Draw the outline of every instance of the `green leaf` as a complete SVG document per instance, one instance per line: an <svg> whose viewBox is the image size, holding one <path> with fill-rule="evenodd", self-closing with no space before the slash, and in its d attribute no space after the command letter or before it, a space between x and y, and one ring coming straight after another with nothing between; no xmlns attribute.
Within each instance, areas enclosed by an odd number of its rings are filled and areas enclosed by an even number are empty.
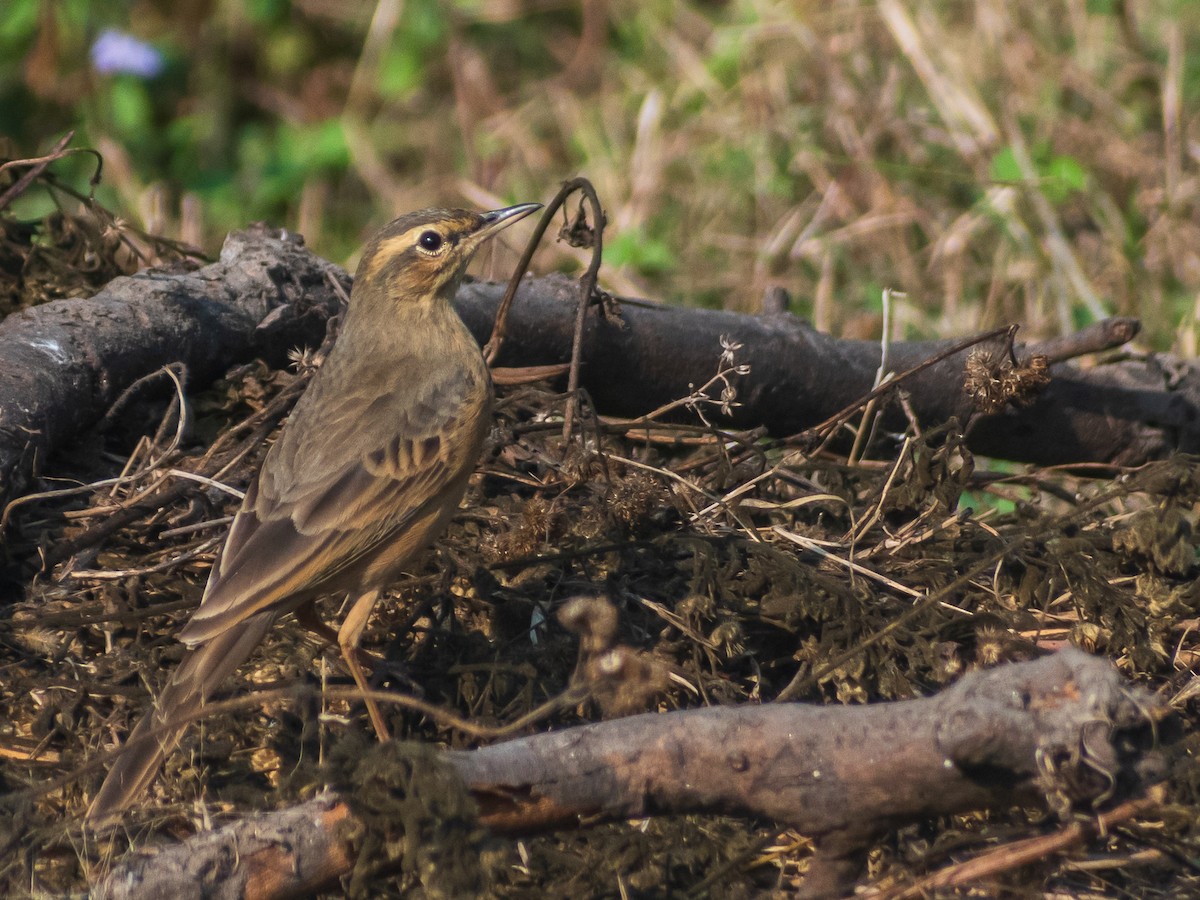
<svg viewBox="0 0 1200 900"><path fill-rule="evenodd" d="M743 53L743 42L740 34L725 29L715 35L712 51L705 61L705 67L711 76L726 89L733 87L740 76Z"/></svg>
<svg viewBox="0 0 1200 900"><path fill-rule="evenodd" d="M430 60L440 56L446 42L449 28L446 12L438 0L410 0L404 7L403 16L394 41L383 54L376 76L376 88L380 96L387 98L402 98L416 91L428 77Z"/></svg>
<svg viewBox="0 0 1200 900"><path fill-rule="evenodd" d="M1048 146L1040 145L1034 149L1034 164L1040 188L1052 203L1061 203L1077 193L1086 190L1089 179L1089 173L1078 160L1069 156L1051 155ZM1024 175L1011 147L1005 146L994 156L990 166L990 176L995 182L1018 184L1024 182Z"/></svg>
<svg viewBox="0 0 1200 900"><path fill-rule="evenodd" d="M112 126L119 133L126 135L144 135L150 128L152 116L152 104L145 84L137 76L114 76L109 92L109 104Z"/></svg>
<svg viewBox="0 0 1200 900"><path fill-rule="evenodd" d="M266 42L263 50L262 59L266 62L268 70L275 75L285 75L300 72L311 67L313 60L314 48L308 35L297 30L276 29L279 33Z"/></svg>
<svg viewBox="0 0 1200 900"><path fill-rule="evenodd" d="M1095 318L1086 306L1081 303L1075 303L1070 308L1069 313L1073 328L1076 330L1081 330L1096 322ZM1105 297L1100 297L1099 299L1102 306L1107 307L1111 307L1111 301Z"/></svg>
<svg viewBox="0 0 1200 900"><path fill-rule="evenodd" d="M414 92L422 81L425 70L425 65L420 53L413 48L402 44L394 44L384 54L380 62L376 79L376 88L380 96L389 99L397 99L405 97Z"/></svg>
<svg viewBox="0 0 1200 900"><path fill-rule="evenodd" d="M318 170L342 170L350 164L350 154L341 122L337 119L329 119L322 122L296 127L282 127L280 134L280 158L306 173Z"/></svg>
<svg viewBox="0 0 1200 900"><path fill-rule="evenodd" d="M0 18L0 45L10 46L31 40L37 29L37 21L39 0L10 0Z"/></svg>
<svg viewBox="0 0 1200 900"><path fill-rule="evenodd" d="M641 228L632 228L621 232L605 244L603 257L608 264L618 268L628 266L645 275L659 274L673 269L677 262L669 245L662 240L648 237Z"/></svg>
<svg viewBox="0 0 1200 900"><path fill-rule="evenodd" d="M1055 156L1039 172L1043 180L1045 193L1052 202L1059 203L1086 189L1088 181L1088 173L1081 163L1073 157Z"/></svg>
<svg viewBox="0 0 1200 900"><path fill-rule="evenodd" d="M1011 514L1015 511L1016 505L1012 500L989 493L966 490L960 496L958 505L959 509L972 509L976 514L980 514L987 510L992 509L1003 515Z"/></svg>
<svg viewBox="0 0 1200 900"><path fill-rule="evenodd" d="M714 155L707 160L704 167L706 174L720 177L746 191L752 191L755 172L755 163L748 150L740 146L725 146L716 149Z"/></svg>
<svg viewBox="0 0 1200 900"><path fill-rule="evenodd" d="M243 8L248 18L252 21L259 24L267 24L284 18L289 10L289 0L243 0Z"/></svg>
<svg viewBox="0 0 1200 900"><path fill-rule="evenodd" d="M1022 181L1022 172L1011 147L1005 146L999 150L992 160L990 167L990 176L993 181L1004 183L1018 183Z"/></svg>
<svg viewBox="0 0 1200 900"><path fill-rule="evenodd" d="M404 9L400 34L402 40L422 50L430 50L440 46L445 40L449 26L447 14L440 0L409 0Z"/></svg>

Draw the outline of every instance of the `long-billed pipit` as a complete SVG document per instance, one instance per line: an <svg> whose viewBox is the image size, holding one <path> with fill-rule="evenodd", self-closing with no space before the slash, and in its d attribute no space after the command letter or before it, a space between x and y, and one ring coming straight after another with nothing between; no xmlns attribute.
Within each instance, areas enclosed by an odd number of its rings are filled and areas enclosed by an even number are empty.
<svg viewBox="0 0 1200 900"><path fill-rule="evenodd" d="M201 604L179 636L190 648L150 711L135 728L88 810L88 820L98 821L129 806L153 780L163 760L179 742L189 718L254 650L276 620L290 611L310 612L316 598L343 591L355 598L336 636L345 662L361 690L368 686L357 657L358 642L381 590L442 530L459 505L491 420L492 382L480 349L450 304L473 252L488 238L541 206L524 204L481 214L464 210L425 210L395 219L370 241L362 256L340 335L289 418L248 489L209 579ZM378 736L388 732L374 702L366 704Z"/></svg>

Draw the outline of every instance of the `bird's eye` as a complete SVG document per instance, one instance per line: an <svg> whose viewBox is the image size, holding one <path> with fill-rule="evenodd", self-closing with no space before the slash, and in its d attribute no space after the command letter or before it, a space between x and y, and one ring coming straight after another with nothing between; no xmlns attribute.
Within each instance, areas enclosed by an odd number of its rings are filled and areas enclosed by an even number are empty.
<svg viewBox="0 0 1200 900"><path fill-rule="evenodd" d="M443 243L443 238L437 231L429 230L422 233L418 240L420 247L428 251L435 252L440 249Z"/></svg>

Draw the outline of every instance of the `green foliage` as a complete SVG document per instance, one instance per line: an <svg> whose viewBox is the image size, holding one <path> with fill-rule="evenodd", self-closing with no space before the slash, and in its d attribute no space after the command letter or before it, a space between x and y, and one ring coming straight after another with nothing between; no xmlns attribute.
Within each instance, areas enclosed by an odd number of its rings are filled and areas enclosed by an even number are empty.
<svg viewBox="0 0 1200 900"><path fill-rule="evenodd" d="M420 85L424 68L423 59L408 46L393 46L387 50L379 66L377 82L377 88L382 96L394 98L407 96Z"/></svg>
<svg viewBox="0 0 1200 900"><path fill-rule="evenodd" d="M1042 143L1034 150L1033 161L1038 179L1037 187L1053 204L1061 204L1076 194L1085 191L1088 186L1088 173L1080 161L1072 157L1052 153L1047 143ZM993 181L1023 184L1025 179L1012 147L1005 146L993 157L990 170Z"/></svg>
<svg viewBox="0 0 1200 900"><path fill-rule="evenodd" d="M1087 308L1081 305L1073 305L1070 309L1070 316L1073 330L1078 330L1082 329L1096 321L1094 317Z"/></svg>
<svg viewBox="0 0 1200 900"><path fill-rule="evenodd" d="M243 7L245 15L254 23L262 25L277 23L287 16L290 6L289 0L243 0Z"/></svg>
<svg viewBox="0 0 1200 900"><path fill-rule="evenodd" d="M994 510L1001 515L1008 515L1014 512L1016 508L1016 504L1013 500L993 494L978 491L966 490L960 496L959 509L972 509L977 515L989 510Z"/></svg>
<svg viewBox="0 0 1200 900"><path fill-rule="evenodd" d="M1010 3L985 22L959 5L901 5L921 49L903 47L874 3L848 3L832 16L811 5L653 1L604 5L493 4L482 0L405 0L396 21L374 20L374 4L301 4L291 0L252 0L212 5L60 0L7 0L0 21L0 133L12 140L7 155L35 156L72 128L79 146L103 146L110 158L102 191L124 218L166 208L165 234L179 237L184 196L198 204L204 248L213 253L227 231L263 219L308 232L313 248L343 260L370 227L413 205L481 202L479 198L545 199L560 181L580 173L592 178L621 233L606 235L613 289L687 303L754 309L767 286L781 284L835 329L877 308L880 284L906 292L897 325L920 337L960 334L977 319L969 309L988 298L988 321L1020 321L1032 338L1091 317L1044 240L1048 226L1063 234L1093 296L1146 320L1143 335L1161 344L1178 334L1200 284L1200 171L1188 148L1200 144L1200 54L1169 52L1169 36L1178 33L1183 49L1200 43L1200 5L1173 2L1126 15L1121 4L1092 0L1071 16L1032 0ZM165 56L166 68L153 78L91 71L89 44L110 27L147 42ZM547 244L534 268L575 271L579 259ZM1168 142L1162 126L1168 84L1183 95L1177 130ZM1027 185L1013 152L1013 127L1031 151L1034 185ZM1056 224L1027 200L1032 187L1050 202ZM73 160L55 171L87 178Z"/></svg>
<svg viewBox="0 0 1200 900"><path fill-rule="evenodd" d="M340 121L335 118L309 125L282 125L278 142L278 156L281 167L306 175L323 170L331 171L342 171L349 163L349 153L344 132Z"/></svg>
<svg viewBox="0 0 1200 900"><path fill-rule="evenodd" d="M336 119L307 125L281 124L275 128L257 127L244 129L239 145L239 180L252 181L252 193L249 199L260 208L282 210L299 192L307 180L316 175L340 172L349 162L349 153L341 123ZM225 179L220 179L216 186L219 191L231 185Z"/></svg>
<svg viewBox="0 0 1200 900"><path fill-rule="evenodd" d="M305 33L283 29L280 34L265 44L263 58L266 71L276 77L286 77L301 71L312 63L315 50L311 37Z"/></svg>
<svg viewBox="0 0 1200 900"><path fill-rule="evenodd" d="M1036 503L1038 499L1034 490L1024 485L1002 483L998 486L975 489L964 489L960 496L958 509L974 509L976 520L991 510L1002 516L1010 515L1016 511L1018 503ZM991 473L1016 474L1024 471L1028 466L1001 459L985 459L980 457L975 459L977 471L984 467Z"/></svg>
<svg viewBox="0 0 1200 900"><path fill-rule="evenodd" d="M630 267L642 274L658 274L671 271L676 265L677 261L669 244L658 238L648 237L642 228L633 228L621 232L606 240L604 247L604 260L606 264L617 268Z"/></svg>
<svg viewBox="0 0 1200 900"><path fill-rule="evenodd" d="M376 88L383 98L404 98L419 90L426 82L437 57L444 51L449 27L445 9L437 0L418 0L405 3L401 22L395 40L385 51L379 68Z"/></svg>
<svg viewBox="0 0 1200 900"><path fill-rule="evenodd" d="M142 80L129 76L118 76L113 79L107 97L109 122L119 137L138 142L151 125L153 117L153 108L149 90Z"/></svg>
<svg viewBox="0 0 1200 900"><path fill-rule="evenodd" d="M10 65L17 58L10 53L25 49L34 36L36 28L39 5L38 0L9 0L4 15L0 17L0 50L4 50L3 57Z"/></svg>
<svg viewBox="0 0 1200 900"><path fill-rule="evenodd" d="M715 42L711 52L705 60L705 68L722 86L728 89L735 85L740 72L744 49L742 36L733 31L722 31Z"/></svg>

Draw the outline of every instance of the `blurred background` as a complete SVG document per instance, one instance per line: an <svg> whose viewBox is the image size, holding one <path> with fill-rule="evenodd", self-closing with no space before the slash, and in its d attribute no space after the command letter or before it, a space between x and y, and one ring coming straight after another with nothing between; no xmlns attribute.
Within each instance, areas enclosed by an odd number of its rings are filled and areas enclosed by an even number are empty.
<svg viewBox="0 0 1200 900"><path fill-rule="evenodd" d="M790 292L793 311L840 335L878 337L885 290L899 291L891 318L896 337L949 336L1019 321L1025 338L1061 333L1111 313L1141 317L1146 346L1196 355L1200 278L1200 134L1200 3L1121 0L828 0L824 2L609 0L116 0L4 0L0 35L0 156L19 159L46 153L68 129L105 158L98 199L126 222L216 253L226 232L260 219L300 231L318 253L351 267L363 238L394 215L427 205L495 206L550 197L564 178L591 177L609 214L603 280L609 289L675 303L755 311L774 287ZM9 222L39 220L70 199L51 191L28 191L6 213ZM53 163L57 178L84 193L95 162L82 154ZM547 239L534 268L577 272L582 256ZM504 276L512 252L482 265L482 275Z"/></svg>

